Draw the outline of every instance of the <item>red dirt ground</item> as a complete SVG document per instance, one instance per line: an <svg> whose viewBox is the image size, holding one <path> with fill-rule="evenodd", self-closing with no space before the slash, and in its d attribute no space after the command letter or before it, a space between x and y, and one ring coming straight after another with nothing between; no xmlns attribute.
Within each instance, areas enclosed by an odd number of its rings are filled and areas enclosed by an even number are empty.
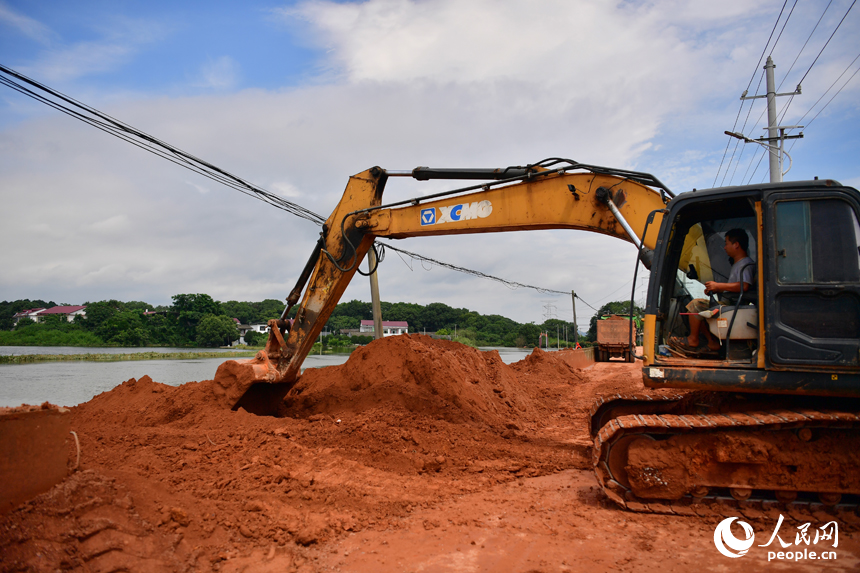
<svg viewBox="0 0 860 573"><path fill-rule="evenodd" d="M853 524L840 524L836 561L767 562L767 549L754 546L744 558L731 559L718 554L712 538L719 519L638 514L620 510L601 494L591 471L587 413L596 395L620 392L644 392L639 364L590 363L574 350L548 353L538 350L521 362L506 366L496 352L483 352L454 343L413 335L385 338L355 352L344 365L306 371L285 401L287 418L260 417L223 408L209 380L170 388L147 378L133 379L72 409L71 427L81 439L81 466L55 487L0 518L0 571L210 571L501 572L749 570L756 569L856 570L860 564L860 538ZM756 530L756 544L767 543L775 522L748 519ZM793 543L798 523L785 522L779 535Z"/></svg>

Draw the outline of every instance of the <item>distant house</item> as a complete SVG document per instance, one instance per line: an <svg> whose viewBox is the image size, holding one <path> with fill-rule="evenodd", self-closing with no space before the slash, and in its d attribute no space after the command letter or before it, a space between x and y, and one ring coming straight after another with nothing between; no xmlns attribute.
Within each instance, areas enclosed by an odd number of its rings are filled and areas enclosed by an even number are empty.
<svg viewBox="0 0 860 573"><path fill-rule="evenodd" d="M36 322L42 322L41 318L50 315L58 315L65 316L68 322L72 322L76 316L86 317L85 310L87 306L71 305L65 306L57 306L47 309L42 309L28 316Z"/></svg>
<svg viewBox="0 0 860 573"><path fill-rule="evenodd" d="M35 316L40 312L47 310L44 308L34 308L20 311L13 316L15 326L23 318L29 318L35 321Z"/></svg>
<svg viewBox="0 0 860 573"><path fill-rule="evenodd" d="M145 316L164 315L171 314L175 311L167 310L163 310L157 311L148 309L142 313Z"/></svg>
<svg viewBox="0 0 860 573"><path fill-rule="evenodd" d="M399 335L408 333L408 322L404 321L382 321L383 336ZM372 334L374 331L374 320L361 320L359 332L362 334Z"/></svg>
<svg viewBox="0 0 860 573"><path fill-rule="evenodd" d="M269 328L267 323L245 324L239 323L238 319L233 318L237 323L237 327L240 334L240 339L233 344L245 344L244 336L251 331L263 334L268 334Z"/></svg>

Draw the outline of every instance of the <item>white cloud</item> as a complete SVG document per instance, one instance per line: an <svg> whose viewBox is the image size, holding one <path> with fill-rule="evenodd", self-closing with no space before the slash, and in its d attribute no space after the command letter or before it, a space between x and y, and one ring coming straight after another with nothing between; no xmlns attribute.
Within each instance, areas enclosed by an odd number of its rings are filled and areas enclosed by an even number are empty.
<svg viewBox="0 0 860 573"><path fill-rule="evenodd" d="M194 83L199 87L208 88L218 90L226 90L232 88L237 84L240 72L239 65L235 60L228 56L221 56L221 57L205 62L201 67L198 81Z"/></svg>
<svg viewBox="0 0 860 573"><path fill-rule="evenodd" d="M120 214L96 222L88 225L88 228L96 233L103 235L109 235L116 234L120 232L128 231L130 226L128 216L125 214Z"/></svg>
<svg viewBox="0 0 860 573"><path fill-rule="evenodd" d="M132 61L142 48L160 40L170 31L170 25L163 25L142 19L130 19L122 17L115 17L93 24L93 30L86 31L95 38L71 43L63 43L60 39L56 39L28 64L18 66L18 70L27 75L47 83L62 83L88 76L115 70Z"/></svg>
<svg viewBox="0 0 860 573"><path fill-rule="evenodd" d="M0 2L0 22L15 29L20 33L42 44L49 44L57 38L53 31L47 26L36 20L22 14L12 9L4 3Z"/></svg>
<svg viewBox="0 0 860 573"><path fill-rule="evenodd" d="M294 185L288 182L282 181L271 183L270 190L283 197L288 198L298 198L302 197L301 191Z"/></svg>
<svg viewBox="0 0 860 573"><path fill-rule="evenodd" d="M206 195L210 192L210 188L188 181L186 181L186 185L187 184L193 188L199 193L202 195Z"/></svg>
<svg viewBox="0 0 860 573"><path fill-rule="evenodd" d="M773 2L607 4L594 1L539 2L421 2L373 0L360 4L308 2L281 16L304 19L307 31L326 49L328 68L337 72L314 84L278 91L249 90L196 97L116 99L104 111L158 137L325 216L336 206L351 175L375 165L390 169L410 169L420 165L440 167L503 167L560 155L588 163L646 170L683 189L710 186L725 141L720 136L735 118L737 97L748 80L752 63L732 61L761 53L760 37L750 32L773 24ZM168 304L173 293L205 292L222 301L286 297L317 239L320 228L179 168L64 117L47 116L0 131L0 196L6 213L27 214L3 219L0 242L20 247L0 251L0 299L39 298L82 302L110 298ZM563 291L575 289L582 300L599 307L614 290L613 301L628 297L636 253L627 243L585 232L539 232L415 239L395 243L408 250L508 279ZM444 303L541 323L543 295L436 268L427 272L417 262L411 270L391 251L379 271L383 300ZM457 185L392 179L385 192L386 203ZM229 86L231 62L213 65L210 86ZM342 298L369 299L367 281L357 277ZM559 314L570 312L569 296L559 296ZM583 325L592 310L576 306ZM83 54L69 65L82 69ZM110 240L92 230L111 230ZM131 56L116 52L114 62Z"/></svg>
<svg viewBox="0 0 860 573"><path fill-rule="evenodd" d="M21 72L28 76L40 78L47 82L64 82L85 76L102 73L111 70L128 61L135 51L132 46L114 43L82 42L67 48L54 49L47 52L35 63L19 67Z"/></svg>

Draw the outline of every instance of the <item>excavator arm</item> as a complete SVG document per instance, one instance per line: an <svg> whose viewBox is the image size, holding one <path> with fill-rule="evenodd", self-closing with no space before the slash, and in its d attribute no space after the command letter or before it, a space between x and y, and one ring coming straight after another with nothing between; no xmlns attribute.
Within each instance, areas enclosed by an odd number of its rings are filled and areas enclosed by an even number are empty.
<svg viewBox="0 0 860 573"><path fill-rule="evenodd" d="M660 183L646 174L596 168L587 172L569 173L568 168L552 169L533 167L502 170L431 170L421 167L411 172L391 172L375 167L351 177L341 200L324 225L320 238L296 286L291 293L281 319L270 321L267 346L251 360L227 361L220 366L215 377L217 385L235 409L240 407L257 414L273 413L299 376L301 365L376 237L394 238L549 229L578 229L610 235L643 247L640 252L650 252L655 246L668 190L656 191L641 181ZM440 178L481 178L496 181L385 206L381 204L383 191L390 176L409 174L417 179ZM291 326L286 315L301 297L301 303Z"/></svg>

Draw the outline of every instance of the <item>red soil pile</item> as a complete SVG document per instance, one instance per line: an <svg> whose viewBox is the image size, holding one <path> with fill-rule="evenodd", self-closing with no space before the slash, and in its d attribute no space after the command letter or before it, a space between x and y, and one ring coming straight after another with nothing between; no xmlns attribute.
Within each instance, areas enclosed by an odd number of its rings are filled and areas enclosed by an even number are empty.
<svg viewBox="0 0 860 573"><path fill-rule="evenodd" d="M421 336L399 336L377 341L355 353L343 366L306 371L286 401L287 418L263 417L223 408L211 380L169 388L146 377L129 381L71 410L71 426L81 440L81 466L58 486L0 517L0 571L269 571L276 572L353 571L461 571L683 570L715 558L712 539L715 522L693 517L638 515L620 511L600 494L590 468L586 413L597 393L643 392L638 364L604 363L578 369L581 354L537 351L525 361L507 367L495 354ZM840 532L840 551L853 543L849 533ZM847 555L839 565L858 564Z"/></svg>
<svg viewBox="0 0 860 573"><path fill-rule="evenodd" d="M384 404L416 414L457 424L464 423L499 428L533 416L532 401L511 369L501 359L497 351L485 352L446 340L438 340L422 335L404 335L384 339L355 351L344 365L326 368L307 370L285 400L290 414L303 416L319 413L335 415L361 412Z"/></svg>

